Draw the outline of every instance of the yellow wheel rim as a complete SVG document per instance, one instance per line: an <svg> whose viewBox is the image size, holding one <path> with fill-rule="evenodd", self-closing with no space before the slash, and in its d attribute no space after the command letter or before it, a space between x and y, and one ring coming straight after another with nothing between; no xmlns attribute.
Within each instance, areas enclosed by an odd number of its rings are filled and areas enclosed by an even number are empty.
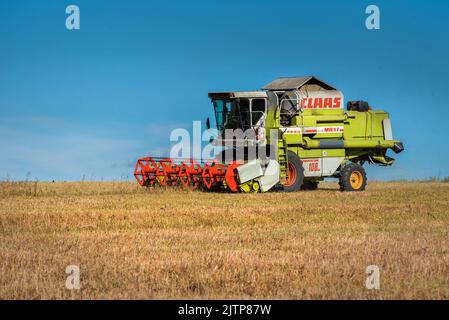
<svg viewBox="0 0 449 320"><path fill-rule="evenodd" d="M363 181L363 176L359 171L355 171L351 173L350 178L350 184L352 188L356 190L361 188Z"/></svg>
<svg viewBox="0 0 449 320"><path fill-rule="evenodd" d="M253 192L257 192L256 193L259 191L260 187L258 182L254 182L252 186Z"/></svg>

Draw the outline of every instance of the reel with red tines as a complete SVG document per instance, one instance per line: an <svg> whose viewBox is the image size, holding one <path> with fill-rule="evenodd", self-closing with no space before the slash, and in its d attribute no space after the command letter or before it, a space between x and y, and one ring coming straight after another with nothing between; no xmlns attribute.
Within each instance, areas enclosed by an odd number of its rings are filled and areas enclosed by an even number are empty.
<svg viewBox="0 0 449 320"><path fill-rule="evenodd" d="M209 190L217 190L222 189L234 192L239 192L236 173L236 168L243 163L235 161L230 164L224 164L217 161L202 162L192 159L188 159L183 161L175 159L169 158L145 157L138 160L135 169L134 175L140 185L147 187L154 187L158 186L167 187L180 186L192 188L199 188Z"/></svg>

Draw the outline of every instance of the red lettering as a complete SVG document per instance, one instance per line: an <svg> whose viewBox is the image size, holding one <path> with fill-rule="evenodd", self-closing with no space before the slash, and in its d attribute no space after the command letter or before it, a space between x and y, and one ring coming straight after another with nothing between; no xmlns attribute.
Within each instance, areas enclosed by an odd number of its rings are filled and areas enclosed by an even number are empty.
<svg viewBox="0 0 449 320"><path fill-rule="evenodd" d="M332 98L325 98L324 101L324 108L332 108Z"/></svg>
<svg viewBox="0 0 449 320"><path fill-rule="evenodd" d="M318 172L320 171L318 166L318 162L311 162L313 163L309 163L309 171L312 172Z"/></svg>
<svg viewBox="0 0 449 320"><path fill-rule="evenodd" d="M333 108L340 108L341 100L341 98L334 98L334 103Z"/></svg>
<svg viewBox="0 0 449 320"><path fill-rule="evenodd" d="M308 108L310 108L310 109L314 107L312 103L313 102L313 98L308 98Z"/></svg>
<svg viewBox="0 0 449 320"><path fill-rule="evenodd" d="M323 103L322 98L315 98L314 104L314 108L321 108L323 107Z"/></svg>

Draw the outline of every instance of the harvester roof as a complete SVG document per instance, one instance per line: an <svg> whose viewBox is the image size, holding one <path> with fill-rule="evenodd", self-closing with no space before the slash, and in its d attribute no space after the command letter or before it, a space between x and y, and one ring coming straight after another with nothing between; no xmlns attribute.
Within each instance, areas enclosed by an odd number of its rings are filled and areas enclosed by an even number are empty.
<svg viewBox="0 0 449 320"><path fill-rule="evenodd" d="M209 98L214 99L222 99L243 98L267 98L267 93L263 91L237 91L233 92L213 92L208 94Z"/></svg>
<svg viewBox="0 0 449 320"><path fill-rule="evenodd" d="M336 88L313 76L308 76L304 77L284 77L278 78L262 88L262 89L267 90L274 91L281 90L279 91L294 90L299 90L303 86L307 84L313 84L318 85L323 88L327 90L337 90Z"/></svg>

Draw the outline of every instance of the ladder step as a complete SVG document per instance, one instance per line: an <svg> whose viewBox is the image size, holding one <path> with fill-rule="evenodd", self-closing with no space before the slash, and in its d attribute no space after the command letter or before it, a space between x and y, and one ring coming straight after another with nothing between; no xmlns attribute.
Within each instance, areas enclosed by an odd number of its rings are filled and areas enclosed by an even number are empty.
<svg viewBox="0 0 449 320"><path fill-rule="evenodd" d="M285 140L281 137L278 141L278 161L280 165L280 177L281 183L284 183L288 177L287 178L288 172L288 150L286 146Z"/></svg>

